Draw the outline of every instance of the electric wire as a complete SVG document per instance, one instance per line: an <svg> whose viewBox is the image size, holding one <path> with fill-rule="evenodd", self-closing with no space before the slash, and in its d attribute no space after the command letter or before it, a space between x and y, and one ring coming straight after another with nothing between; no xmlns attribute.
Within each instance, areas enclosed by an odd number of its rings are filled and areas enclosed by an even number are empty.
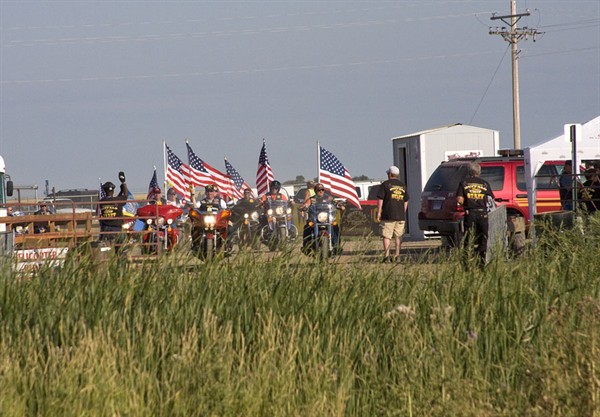
<svg viewBox="0 0 600 417"><path fill-rule="evenodd" d="M481 106L488 91L499 70L504 59L511 46L512 45L508 44L503 55L502 55L501 59L496 68L478 104L468 124L472 124L475 117L480 107Z"/></svg>

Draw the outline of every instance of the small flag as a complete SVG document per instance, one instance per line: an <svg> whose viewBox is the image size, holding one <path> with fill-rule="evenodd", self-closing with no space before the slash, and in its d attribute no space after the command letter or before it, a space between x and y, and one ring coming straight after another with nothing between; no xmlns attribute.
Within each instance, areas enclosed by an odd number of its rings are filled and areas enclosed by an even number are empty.
<svg viewBox="0 0 600 417"><path fill-rule="evenodd" d="M361 207L353 180L349 173L342 163L331 153L319 145L320 152L319 182L323 183L326 188L330 190L331 194L335 196L347 199L348 202L361 209Z"/></svg>
<svg viewBox="0 0 600 417"><path fill-rule="evenodd" d="M241 176L229 162L225 157L225 163L226 171L231 181L231 188L234 198L239 199L243 198L243 191L247 188L251 188L244 180Z"/></svg>
<svg viewBox="0 0 600 417"><path fill-rule="evenodd" d="M171 151L169 147L165 144L166 149L167 153L167 169L166 178L167 182L173 186L178 193L185 196L189 194L189 190L188 185L189 181L183 169L186 169L186 165Z"/></svg>
<svg viewBox="0 0 600 417"><path fill-rule="evenodd" d="M148 191L146 199L149 200L154 200L157 193L160 192L160 188L158 183L156 169L154 169L153 175L149 184Z"/></svg>
<svg viewBox="0 0 600 417"><path fill-rule="evenodd" d="M269 185L274 179L273 173L269 164L266 149L266 143L263 138L263 144L260 152L256 177L257 192L259 197L260 196L266 193L269 189Z"/></svg>

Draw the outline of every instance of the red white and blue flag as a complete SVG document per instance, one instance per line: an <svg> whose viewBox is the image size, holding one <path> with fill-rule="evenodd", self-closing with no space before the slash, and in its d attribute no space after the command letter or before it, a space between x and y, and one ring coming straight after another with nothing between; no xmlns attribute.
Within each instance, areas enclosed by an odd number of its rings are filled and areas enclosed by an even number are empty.
<svg viewBox="0 0 600 417"><path fill-rule="evenodd" d="M181 196L189 196L189 180L186 175L187 167L181 160L181 159L174 154L166 144L165 145L167 156L167 161L166 180Z"/></svg>
<svg viewBox="0 0 600 417"><path fill-rule="evenodd" d="M209 184L217 184L217 185L222 196L231 196L231 186L228 176L206 163L194 153L190 145L186 142L189 163L188 168L189 169L188 174L192 184L199 186L205 186Z"/></svg>
<svg viewBox="0 0 600 417"><path fill-rule="evenodd" d="M156 169L154 169L153 175L149 184L148 191L146 199L149 200L154 200L157 193L160 192L160 188L158 183Z"/></svg>
<svg viewBox="0 0 600 417"><path fill-rule="evenodd" d="M238 172L229 162L225 157L225 164L227 175L229 176L231 183L231 190L234 198L239 199L243 198L243 191L247 188L251 188L244 180Z"/></svg>
<svg viewBox="0 0 600 417"><path fill-rule="evenodd" d="M330 190L331 194L340 198L344 198L350 203L359 208L361 208L354 182L348 171L340 161L330 152L319 145L319 180L326 188Z"/></svg>
<svg viewBox="0 0 600 417"><path fill-rule="evenodd" d="M274 179L273 173L270 167L266 151L266 143L263 139L263 144L260 153L259 157L257 173L256 178L256 183L258 196L261 196L267 192L269 188L269 185Z"/></svg>

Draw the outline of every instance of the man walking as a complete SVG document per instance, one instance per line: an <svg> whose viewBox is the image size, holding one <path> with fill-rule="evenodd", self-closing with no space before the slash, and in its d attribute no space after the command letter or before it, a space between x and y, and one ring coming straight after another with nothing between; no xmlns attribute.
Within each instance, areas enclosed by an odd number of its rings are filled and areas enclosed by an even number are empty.
<svg viewBox="0 0 600 417"><path fill-rule="evenodd" d="M480 178L481 172L481 166L475 162L471 162L468 168L468 177L460 183L457 193L457 203L463 205L465 211L464 224L467 246L471 241L475 246L475 250L479 257L480 265L484 267L486 258L489 227L488 216L489 208L489 204L493 204L495 198L490 184L485 180Z"/></svg>
<svg viewBox="0 0 600 417"><path fill-rule="evenodd" d="M388 179L381 184L377 196L378 201L377 208L377 219L380 224L380 233L383 239L384 255L384 262L390 262L398 259L400 252L401 241L404 233L406 217L406 213L409 197L405 184L398 179L399 173L399 167L392 166L386 171ZM391 239L395 239L395 257L390 256Z"/></svg>

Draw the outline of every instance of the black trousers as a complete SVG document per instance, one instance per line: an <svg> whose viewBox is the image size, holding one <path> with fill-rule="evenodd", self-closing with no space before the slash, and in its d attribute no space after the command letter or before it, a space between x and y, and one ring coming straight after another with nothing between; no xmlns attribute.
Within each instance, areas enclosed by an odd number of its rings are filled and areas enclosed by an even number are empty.
<svg viewBox="0 0 600 417"><path fill-rule="evenodd" d="M485 262L488 240L489 228L488 215L486 211L471 211L464 217L465 235L465 240L464 238L465 245L473 244L475 251L479 256L481 260Z"/></svg>

